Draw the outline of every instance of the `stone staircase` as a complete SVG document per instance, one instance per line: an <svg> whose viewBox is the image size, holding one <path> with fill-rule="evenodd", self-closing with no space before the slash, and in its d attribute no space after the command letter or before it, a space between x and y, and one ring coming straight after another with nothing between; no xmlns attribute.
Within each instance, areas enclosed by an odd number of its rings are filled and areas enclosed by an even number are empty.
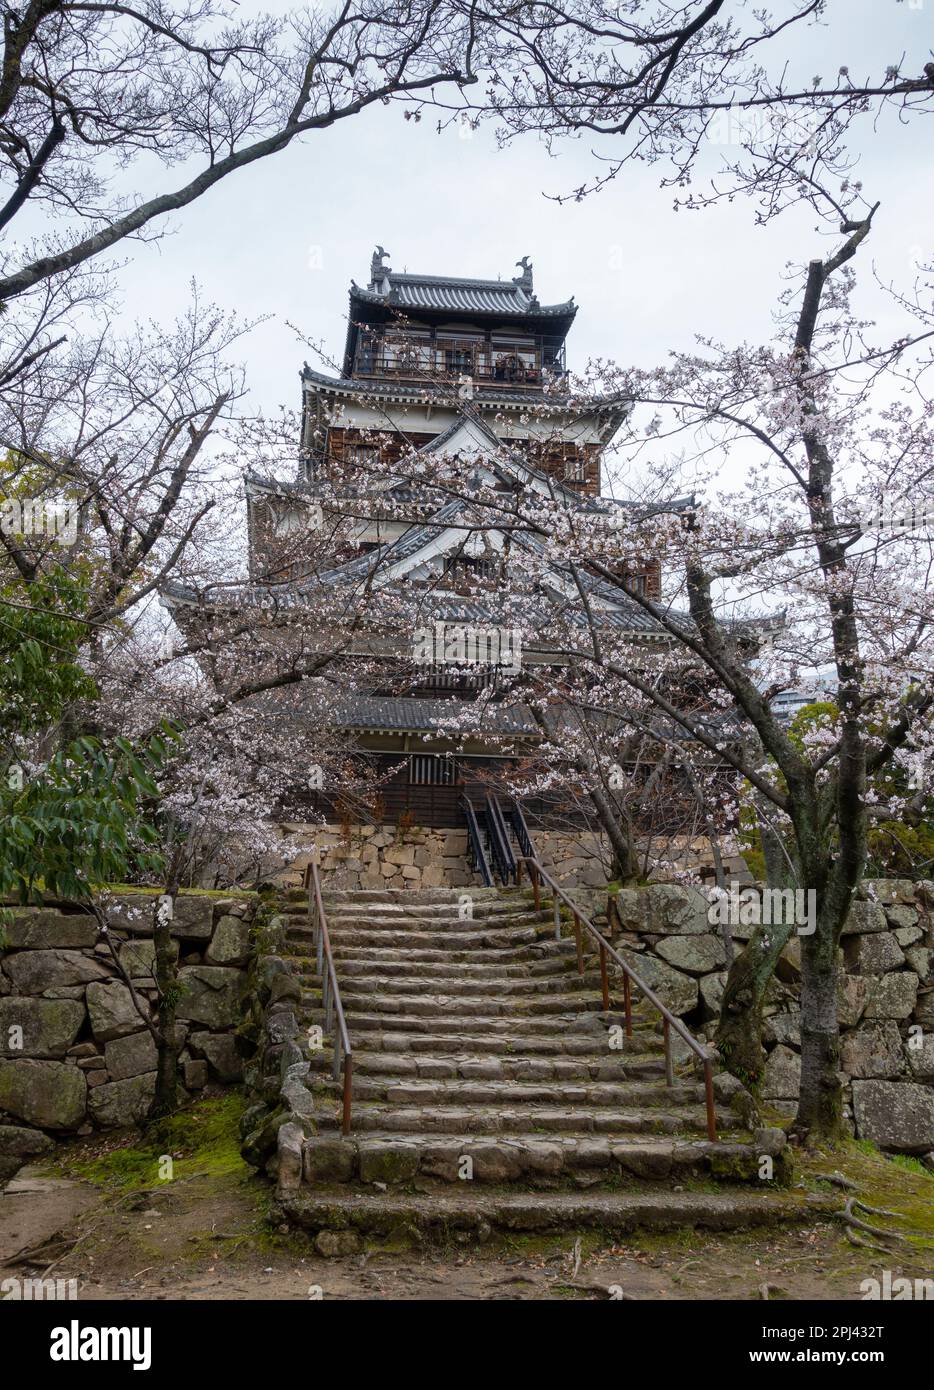
<svg viewBox="0 0 934 1390"><path fill-rule="evenodd" d="M776 1181L787 1177L787 1153L777 1131L743 1132L728 1102L730 1078L717 1079L719 1143L707 1141L703 1081L687 1048L677 1044L674 1086L666 1086L661 1025L638 1009L631 1040L623 1037L623 1015L603 1010L598 962L589 955L579 975L573 936L556 939L552 916L515 890L469 889L470 916L463 916L461 889L419 891L366 890L330 893L325 903L341 995L353 1048L353 1131L347 1139L340 1132L340 1082L332 1081L330 1048L313 1055L306 1084L315 1097L316 1135L305 1140L301 1187L278 1195L288 1217L308 1229L388 1235L403 1228L428 1237L481 1235L493 1228L535 1230L598 1227L611 1231L699 1226L725 1229L815 1214L815 1200L759 1179L762 1154L772 1156ZM304 1026L323 1022L307 917L297 913L290 918L288 945L301 973Z"/></svg>

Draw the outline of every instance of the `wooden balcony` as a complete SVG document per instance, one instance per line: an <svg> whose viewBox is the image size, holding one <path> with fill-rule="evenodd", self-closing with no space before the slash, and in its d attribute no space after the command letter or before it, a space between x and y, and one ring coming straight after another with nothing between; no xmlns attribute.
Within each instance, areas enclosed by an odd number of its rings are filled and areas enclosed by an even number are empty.
<svg viewBox="0 0 934 1390"><path fill-rule="evenodd" d="M353 377L367 379L392 378L417 383L451 383L466 377L479 384L540 391L545 382L563 378L566 374L563 340L537 337L509 339L505 336L462 338L427 331L423 334L381 334L364 331L360 333L354 360Z"/></svg>

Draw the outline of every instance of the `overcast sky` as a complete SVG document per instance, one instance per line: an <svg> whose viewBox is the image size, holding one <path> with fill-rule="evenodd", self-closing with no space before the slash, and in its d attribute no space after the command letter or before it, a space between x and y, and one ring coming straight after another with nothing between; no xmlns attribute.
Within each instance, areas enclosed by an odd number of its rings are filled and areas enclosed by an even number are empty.
<svg viewBox="0 0 934 1390"><path fill-rule="evenodd" d="M673 189L660 190L658 170L631 165L603 192L577 204L558 205L546 196L573 188L597 172L589 141L566 142L554 158L531 136L499 151L490 130L463 139L455 129L438 136L430 113L418 124L403 119L402 106L380 106L234 175L177 217L172 235L155 244L135 246L121 276L127 313L164 319L183 309L194 276L206 297L247 317L272 316L243 345L253 409L299 405L298 371L305 351L287 325L290 319L339 358L345 334L349 280L367 284L371 253L377 241L389 249L394 270L510 279L522 254L533 260L536 292L544 303L576 297L580 310L569 341L569 364L581 369L591 355L649 367L702 332L729 342L764 338L786 263L825 253L828 246L806 213L787 215L765 230L754 225L752 207L742 202L697 213L673 212ZM930 120L904 127L889 119L874 135L869 120L860 127L861 173L867 196L882 203L871 239L872 261L882 279L906 282L914 260L931 253L934 200ZM806 83L815 74L830 80L843 63L856 78L907 56L906 72L919 72L934 46L934 0L830 0L827 24L798 31L787 52L793 69ZM174 185L179 170L160 172L161 188ZM868 257L859 271L869 285Z"/></svg>

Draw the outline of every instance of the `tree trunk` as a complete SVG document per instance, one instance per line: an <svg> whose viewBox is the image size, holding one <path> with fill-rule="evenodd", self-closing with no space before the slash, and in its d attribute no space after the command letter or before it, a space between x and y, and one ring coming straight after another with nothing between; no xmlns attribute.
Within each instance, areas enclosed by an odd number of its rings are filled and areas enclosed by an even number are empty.
<svg viewBox="0 0 934 1390"><path fill-rule="evenodd" d="M742 952L732 960L722 998L715 1041L727 1069L747 1086L754 1089L762 1083L766 1056L762 1043L762 1011L767 990L782 951L796 928L792 923L784 925L757 926ZM771 888L793 887L790 861L778 834L759 806L757 814L766 868L766 885Z"/></svg>
<svg viewBox="0 0 934 1390"><path fill-rule="evenodd" d="M601 825L607 835L613 858L610 877L624 884L634 876L635 853L629 823L615 813L611 801L601 784L595 784L590 789L590 795Z"/></svg>
<svg viewBox="0 0 934 1390"><path fill-rule="evenodd" d="M802 939L801 1040L801 1078L798 1110L793 1127L794 1133L811 1141L836 1141L842 1132L842 1087L839 1076L840 1052L837 989L838 980L837 951L839 931L823 923L813 935Z"/></svg>
<svg viewBox="0 0 934 1390"><path fill-rule="evenodd" d="M761 1084L766 1056L762 1044L762 1009L767 989L784 946L796 929L793 922L784 925L757 926L743 951L735 957L729 971L721 1002L715 1041L726 1068L749 1088L756 1088Z"/></svg>

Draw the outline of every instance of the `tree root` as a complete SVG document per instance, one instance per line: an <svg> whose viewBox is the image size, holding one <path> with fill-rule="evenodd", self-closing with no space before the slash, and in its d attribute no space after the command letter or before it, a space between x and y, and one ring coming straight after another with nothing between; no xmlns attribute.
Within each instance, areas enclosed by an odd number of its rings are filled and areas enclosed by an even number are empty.
<svg viewBox="0 0 934 1390"><path fill-rule="evenodd" d="M866 1233L884 1242L896 1242L909 1243L907 1235L895 1232L890 1232L868 1224L857 1217L854 1209L858 1208L869 1215L885 1216L900 1219L898 1213L871 1207L854 1197L848 1197L842 1211L834 1213L835 1218L843 1221L848 1228Z"/></svg>
<svg viewBox="0 0 934 1390"><path fill-rule="evenodd" d="M858 1248L868 1250L890 1257L892 1252L888 1247L879 1244L865 1239L849 1226L846 1226L844 1234L850 1243Z"/></svg>

